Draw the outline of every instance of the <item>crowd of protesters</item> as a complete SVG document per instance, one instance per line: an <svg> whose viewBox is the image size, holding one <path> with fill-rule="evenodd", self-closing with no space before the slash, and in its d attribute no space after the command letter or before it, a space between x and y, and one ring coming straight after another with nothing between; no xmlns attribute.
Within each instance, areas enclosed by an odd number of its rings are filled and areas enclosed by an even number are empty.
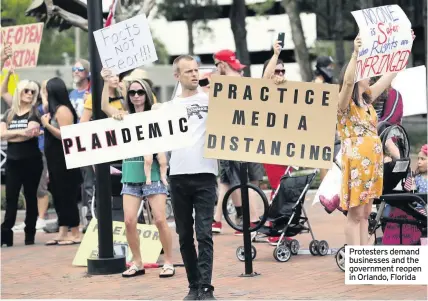
<svg viewBox="0 0 428 301"><path fill-rule="evenodd" d="M138 212L142 199L147 197L156 226L159 230L165 261L158 277L171 277L176 274L172 261L172 238L165 214L167 195L171 195L180 249L187 275L189 292L185 299L214 299L212 279L214 244L212 234L222 232L222 200L229 187L240 184L239 173L240 162L208 159L203 156L209 101L210 78L212 74L241 77L244 68L233 51L225 49L213 54L214 69L203 78L199 78L199 63L193 56L183 55L174 60L172 73L181 86L181 93L167 103L158 103L152 88L153 84L142 69L138 69L115 76L106 68L100 74L104 81L101 104L102 110L108 116L121 121L125 115L152 110L167 110L169 104L179 103L189 107L197 106L199 110L189 110L189 124L193 128L194 144L188 148L172 151L167 162L167 154L161 153L127 159L122 162L122 194L126 235L133 257L122 277L133 277L145 274L137 228ZM96 178L93 166L67 170L62 148L60 126L92 121L92 105L90 63L82 59L75 62L72 68L74 89L69 93L63 80L59 76L40 83L26 80L20 81L12 96L7 93L8 82L14 71L10 69L2 85L2 97L10 107L1 120L1 139L8 141L6 168L6 214L1 229L1 245L13 246L13 231L21 227L25 233L25 244L34 244L36 229L46 228L45 215L48 204L48 182L58 219L54 231L58 235L45 245L78 245L82 239L78 205L79 201L89 206L93 198ZM383 76L371 85L367 78L354 85L354 79L357 51L362 43L358 36L355 41L355 52L339 78L340 87L336 152L353 141L346 130L361 126L365 128L364 134L354 134L363 139L358 148L371 162L369 172L361 173L365 182L372 181L375 188L370 195L361 183L348 192L348 176L353 161L349 158L344 160L342 194L335 207L347 211L346 240L348 244L367 244L367 222L373 197L380 196L382 188L382 151L376 129L378 119L400 124L402 116L402 99L398 91L391 88L392 75ZM248 181L258 187L266 173L273 191L278 187L281 176L293 168L279 165L248 163ZM280 85L286 81L285 63L279 58L282 45L276 40L273 46L273 56L265 62L262 77ZM314 83L332 84L334 60L330 57L319 57L316 64ZM25 223L15 227L18 199L22 186L26 207ZM242 200L238 189L231 196L236 212L236 224L242 224ZM257 194L250 189L250 221L253 225L260 220L256 208ZM11 46L5 46L1 52L2 65L12 54ZM198 247L196 251L193 232L194 222ZM279 238L271 237L268 241L275 245ZM426 157L426 148L418 155ZM166 167L169 166L168 183L166 177ZM198 116L191 113L197 111Z"/></svg>

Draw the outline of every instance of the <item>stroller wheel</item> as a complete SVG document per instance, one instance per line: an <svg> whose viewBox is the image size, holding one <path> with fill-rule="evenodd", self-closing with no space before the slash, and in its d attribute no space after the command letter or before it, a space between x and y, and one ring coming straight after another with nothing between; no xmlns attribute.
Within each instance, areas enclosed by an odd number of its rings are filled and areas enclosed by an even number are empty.
<svg viewBox="0 0 428 301"><path fill-rule="evenodd" d="M239 261L244 262L245 260L245 251L244 246L239 246L236 251L236 255ZM251 252L252 260L254 260L256 258L257 252L255 247L253 246L251 246Z"/></svg>
<svg viewBox="0 0 428 301"><path fill-rule="evenodd" d="M337 265L344 273L345 269L345 247L341 247L337 252L335 257Z"/></svg>
<svg viewBox="0 0 428 301"><path fill-rule="evenodd" d="M315 256L319 255L318 252L318 246L319 242L316 240L314 240L310 242L309 246L309 250L312 255Z"/></svg>
<svg viewBox="0 0 428 301"><path fill-rule="evenodd" d="M279 246L275 248L273 252L273 255L276 260L280 262L287 262L291 257L292 253L289 247L287 246Z"/></svg>
<svg viewBox="0 0 428 301"><path fill-rule="evenodd" d="M289 244L290 250L292 255L297 255L299 251L300 247L300 245L298 241L294 239L289 242Z"/></svg>
<svg viewBox="0 0 428 301"><path fill-rule="evenodd" d="M322 240L318 243L317 248L317 250L319 255L323 256L327 255L329 250L329 246L327 242L328 241Z"/></svg>

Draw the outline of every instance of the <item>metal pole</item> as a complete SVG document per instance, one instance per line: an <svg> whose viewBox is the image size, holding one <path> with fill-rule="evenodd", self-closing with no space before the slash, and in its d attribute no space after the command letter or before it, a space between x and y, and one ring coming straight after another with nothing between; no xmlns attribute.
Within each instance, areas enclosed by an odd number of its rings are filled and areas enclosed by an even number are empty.
<svg viewBox="0 0 428 301"><path fill-rule="evenodd" d="M108 163L95 165L96 181L96 194L98 222L98 258L92 259L88 259L88 273L98 275L121 273L126 269L126 262L124 256L114 256L113 247L113 240L112 217L110 167ZM101 67L101 63L94 37L93 32L103 28L102 4L102 0L92 0L87 2L88 18L88 27L89 49L91 68L91 90L93 102L93 115L96 120L104 118L101 108L102 80L100 75Z"/></svg>
<svg viewBox="0 0 428 301"><path fill-rule="evenodd" d="M245 162L241 162L240 167L241 196L242 200L243 222L243 235L244 243L245 265L245 273L240 276L247 277L251 277L259 274L253 272L251 245L251 234L249 229L250 227L250 216L249 195L249 191L247 183L248 181L248 164Z"/></svg>
<svg viewBox="0 0 428 301"><path fill-rule="evenodd" d="M80 40L81 42L80 35L80 29L76 27L75 28L75 60L76 62L79 58L80 60L81 52L81 45Z"/></svg>

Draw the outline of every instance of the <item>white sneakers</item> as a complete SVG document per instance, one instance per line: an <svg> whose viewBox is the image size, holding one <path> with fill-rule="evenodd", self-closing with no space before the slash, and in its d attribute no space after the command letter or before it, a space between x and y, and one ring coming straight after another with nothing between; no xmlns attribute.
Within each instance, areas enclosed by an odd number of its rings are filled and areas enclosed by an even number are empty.
<svg viewBox="0 0 428 301"><path fill-rule="evenodd" d="M18 229L18 231L26 229L25 228L25 224L23 221L21 224L15 225L12 229L13 231L17 231Z"/></svg>
<svg viewBox="0 0 428 301"><path fill-rule="evenodd" d="M47 224L45 219L42 219L38 218L37 221L36 226L36 230L42 230ZM16 225L11 229L14 231L23 231L25 228L25 223L23 222L20 224Z"/></svg>
<svg viewBox="0 0 428 301"><path fill-rule="evenodd" d="M37 221L36 226L36 230L42 230L45 226L46 228L47 223L45 219L42 219L38 218Z"/></svg>

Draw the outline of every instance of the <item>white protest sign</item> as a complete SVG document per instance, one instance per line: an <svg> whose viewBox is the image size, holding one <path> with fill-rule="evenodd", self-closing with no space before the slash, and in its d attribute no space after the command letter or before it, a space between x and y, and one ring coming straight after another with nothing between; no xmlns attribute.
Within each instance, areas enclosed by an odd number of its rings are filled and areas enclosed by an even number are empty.
<svg viewBox="0 0 428 301"><path fill-rule="evenodd" d="M352 13L358 25L362 42L362 46L359 51L356 70L355 82L375 76L379 76L388 73L398 72L402 70L406 67L411 51L413 43L411 32L411 23L401 8L397 5L383 6L354 11Z"/></svg>
<svg viewBox="0 0 428 301"><path fill-rule="evenodd" d="M144 14L141 14L129 19L99 30L93 33L103 67L111 69L114 74L118 74L141 66L155 61L158 59L147 19Z"/></svg>
<svg viewBox="0 0 428 301"><path fill-rule="evenodd" d="M403 102L403 116L407 116L423 114L427 114L426 74L426 66L419 66L417 67L409 68L398 73L396 77L392 82L392 87L398 91L399 91L402 96Z"/></svg>
<svg viewBox="0 0 428 301"><path fill-rule="evenodd" d="M92 165L135 157L165 152L190 146L192 143L192 135L188 125L188 116L186 107L182 105L172 105L166 110L155 110L127 115L120 121L110 118L66 126L60 128L67 169Z"/></svg>

